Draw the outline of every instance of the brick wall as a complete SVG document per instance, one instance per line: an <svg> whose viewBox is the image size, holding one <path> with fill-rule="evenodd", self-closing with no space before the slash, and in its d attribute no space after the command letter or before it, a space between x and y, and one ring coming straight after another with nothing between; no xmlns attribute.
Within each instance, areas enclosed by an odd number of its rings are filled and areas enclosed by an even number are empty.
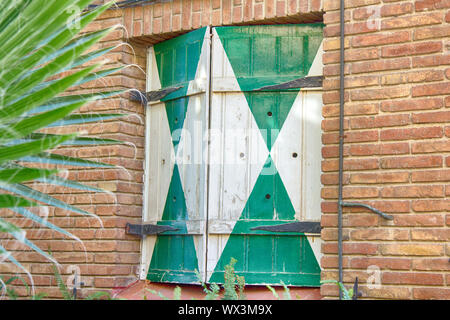
<svg viewBox="0 0 450 320"><path fill-rule="evenodd" d="M49 209L48 220L72 233L82 240L83 244L24 220L14 214L9 214L10 219L27 230L27 237L44 250L50 250L61 265L60 269L64 282L78 267L84 284L81 297L98 290L109 290L126 286L136 281L140 259L140 240L124 233L126 222L137 223L141 221L142 209L144 142L144 108L138 103L130 102L128 93L121 96L90 104L82 108L80 112L122 112L131 115L122 119L75 127L68 127L58 132L72 132L84 130L93 135L127 141L126 145L74 148L60 148L59 153L118 165L121 169L82 169L69 167L68 178L109 190L109 194L96 194L46 186L35 188L49 193L62 200L98 215L103 223L103 229L98 220L77 215L54 208ZM86 84L71 93L86 93L96 91L106 91L123 88L145 90L146 49L149 45L202 26L215 25L258 23L289 23L316 22L322 20L321 2L317 0L286 0L280 1L268 0L252 1L230 0L177 0L145 4L129 8L110 9L83 31L88 32L116 25L122 26L105 37L94 49L117 45L119 46L106 56L109 61L104 68L126 65L132 65L120 72L101 80ZM36 293L45 292L49 298L61 298L50 263L36 253L8 238L2 242L33 275ZM0 264L0 275L12 275L20 270L8 264ZM15 289L23 297L27 291L20 281L15 281Z"/></svg>
<svg viewBox="0 0 450 320"><path fill-rule="evenodd" d="M450 298L449 246L450 146L449 109L450 105L449 0L394 1L390 0L346 0L346 60L344 200L365 202L395 217L391 223L364 209L344 209L344 280L349 286L358 275L365 298ZM144 107L130 101L126 95L86 106L83 111L108 112L122 111L131 114L127 118L82 127L92 134L121 139L130 143L126 145L75 149L61 149L61 153L118 164L122 169L97 170L93 169L69 170L69 177L110 190L111 194L90 194L58 189L46 190L101 217L104 228L95 220L50 208L48 220L81 237L84 245L11 216L20 224L28 228L28 236L43 249L49 247L62 266L61 270L65 277L72 272L71 266L79 266L84 283L83 296L91 290L106 290L125 286L135 281L140 255L140 242L135 238L124 234L125 222L137 222L141 220L144 146ZM337 279L337 199L339 84L339 1L335 0L215 0L179 0L119 9L109 10L85 30L90 31L117 24L124 25L103 39L99 46L103 47L127 42L132 46L120 46L107 56L110 61L107 66L135 64L145 71L146 46L206 25L297 23L325 21L323 120L322 198L323 279ZM36 254L9 240L8 248L16 251L14 255L32 272L38 292L48 292L50 298L59 296L49 263ZM145 74L136 67L128 67L120 73L82 87L75 91L81 93L118 88L145 89ZM371 274L368 266L379 266L382 285L380 289L369 289L366 284ZM336 298L337 286L322 285L321 292L325 298ZM7 265L0 264L0 274L18 271ZM24 287L17 286L19 293L25 294Z"/></svg>
<svg viewBox="0 0 450 320"><path fill-rule="evenodd" d="M345 2L345 62L345 121L344 200L366 203L394 216L394 221L387 221L364 209L344 209L343 222L344 281L349 285L358 277L364 296L374 298L419 299L435 298L450 299L450 247L448 243L450 239L450 156L450 50L450 1L430 0L411 1L349 0ZM339 0L324 1L325 40L323 61L325 77L323 99L323 176L322 203L323 279L337 279L337 200L339 79ZM372 265L380 268L381 288L368 288L366 281L377 275L367 268ZM321 292L325 297L337 296L336 286L324 285Z"/></svg>

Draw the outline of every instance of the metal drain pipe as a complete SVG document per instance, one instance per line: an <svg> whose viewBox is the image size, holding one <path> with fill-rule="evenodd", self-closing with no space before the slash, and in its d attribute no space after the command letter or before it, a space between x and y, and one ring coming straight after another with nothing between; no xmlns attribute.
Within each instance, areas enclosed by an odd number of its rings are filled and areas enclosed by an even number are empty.
<svg viewBox="0 0 450 320"><path fill-rule="evenodd" d="M344 135L344 60L345 30L344 26L345 22L344 7L344 0L340 0L340 80L340 90L339 97L340 95L339 118L339 153L338 196L338 256L339 282L343 284L343 255L342 242L343 238L342 233L342 222L343 182L343 157ZM342 291L339 287L339 299L342 299Z"/></svg>

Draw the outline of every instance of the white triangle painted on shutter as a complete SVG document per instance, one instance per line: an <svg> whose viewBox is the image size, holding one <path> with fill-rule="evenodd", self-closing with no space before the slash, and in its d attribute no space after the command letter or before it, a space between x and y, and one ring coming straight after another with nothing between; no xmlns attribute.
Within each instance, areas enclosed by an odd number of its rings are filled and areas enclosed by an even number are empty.
<svg viewBox="0 0 450 320"><path fill-rule="evenodd" d="M209 60L210 54L209 45L209 28L206 28L205 35L194 80L190 81L187 93L189 100L181 134L177 149L176 160L178 167L187 210L187 221L186 225L188 233L205 233L206 205L206 160L205 155L207 146L204 135L206 134L208 126L208 108L209 104L207 94L207 89L209 78ZM194 244L199 265L199 270L204 270L203 257L206 247L205 236L194 236ZM204 93L197 93L202 90Z"/></svg>
<svg viewBox="0 0 450 320"><path fill-rule="evenodd" d="M176 153L176 160L180 174L181 181L187 207L189 220L205 219L203 204L205 195L203 191L205 180L205 161L204 156L205 150L204 135L207 129L208 120L206 117L207 113L205 109L207 105L205 93L189 96L189 100L181 134ZM188 95L199 88L203 87L207 80L207 61L209 52L208 47L208 42L204 39L195 78L190 84L188 91Z"/></svg>
<svg viewBox="0 0 450 320"><path fill-rule="evenodd" d="M171 136L170 128L164 103L158 103L151 106L147 106L147 129L146 127L147 143L146 148L152 152L146 153L146 174L148 182L148 186L146 189L146 195L144 217L144 221L149 221L155 223L162 218L175 163L175 154ZM161 84L153 48L150 48L148 54L148 71L151 78L147 83L147 91L156 90L161 89ZM145 237L143 244L141 266L141 279L146 277L156 241L156 236ZM149 137L157 137L158 139L149 139Z"/></svg>
<svg viewBox="0 0 450 320"><path fill-rule="evenodd" d="M323 74L323 64L322 60L323 50L323 41L322 41L319 47L315 57L309 71L307 76L309 77L312 76L322 76Z"/></svg>
<svg viewBox="0 0 450 320"><path fill-rule="evenodd" d="M299 92L294 102L275 142L271 150L271 155L291 201L296 214L295 217L300 220L301 200L301 194L302 156L301 138L303 134L303 121L302 117L303 101L303 93Z"/></svg>
<svg viewBox="0 0 450 320"><path fill-rule="evenodd" d="M239 219L258 177L269 154L267 147L243 93L240 88L230 63L217 33L213 29L213 53L212 72L214 81L211 110L211 126L209 196L209 214L208 271L208 280L213 272L237 220Z"/></svg>
<svg viewBox="0 0 450 320"><path fill-rule="evenodd" d="M317 237L307 236L307 239L313 252L319 266L321 266L321 259L322 255L321 250L321 245L322 241L321 241L320 237Z"/></svg>

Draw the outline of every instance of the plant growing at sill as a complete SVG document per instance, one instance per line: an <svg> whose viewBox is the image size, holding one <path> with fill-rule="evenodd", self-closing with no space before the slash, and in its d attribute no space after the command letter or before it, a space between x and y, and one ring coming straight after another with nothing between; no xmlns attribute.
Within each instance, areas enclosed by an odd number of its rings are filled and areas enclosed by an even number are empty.
<svg viewBox="0 0 450 320"><path fill-rule="evenodd" d="M353 288L349 289L346 288L343 283L340 282L336 280L323 280L319 283L323 284L330 283L336 284L340 289L342 293L342 300L352 300L354 295Z"/></svg>
<svg viewBox="0 0 450 320"><path fill-rule="evenodd" d="M99 70L103 63L91 63L115 47L110 47L87 51L115 27L80 35L80 31L103 12L111 6L110 2L73 18L74 9L80 12L90 4L93 0L0 0L0 203L0 234L7 233L18 241L28 246L55 264L55 259L26 238L26 232L3 217L7 209L11 210L16 214L79 241L77 237L33 213L30 207L51 206L83 215L97 217L91 213L71 205L30 187L29 182L35 182L77 189L89 192L104 192L103 190L61 177L58 169L49 169L49 165L58 168L64 165L101 168L114 168L109 164L60 155L50 151L60 146L102 145L120 143L116 140L82 136L78 132L69 134L55 134L45 133L45 129L71 125L78 125L117 118L124 114L73 114L79 108L89 102L119 94L123 91L115 91L73 95L61 95L68 89L103 77L118 71L122 67ZM0 244L0 262L6 259L25 271L31 279L30 273Z"/></svg>
<svg viewBox="0 0 450 320"><path fill-rule="evenodd" d="M223 286L224 292L222 300L246 300L246 295L244 294L245 284L245 280L243 276L239 276L235 274L235 267L237 260L231 257L230 263L225 266L224 278L224 282ZM217 300L220 296L220 287L217 283L212 283L208 286L203 280L198 270L195 270L199 282L203 288L203 291L205 295L204 300ZM145 290L165 300L181 300L181 288L178 286L174 288L173 294L173 298L166 297L160 292L146 288ZM284 288L283 299L288 300L292 299L289 289L282 281L281 283ZM280 300L280 297L273 287L268 285L266 286L271 292L276 300ZM147 296L144 294L144 300L147 300Z"/></svg>

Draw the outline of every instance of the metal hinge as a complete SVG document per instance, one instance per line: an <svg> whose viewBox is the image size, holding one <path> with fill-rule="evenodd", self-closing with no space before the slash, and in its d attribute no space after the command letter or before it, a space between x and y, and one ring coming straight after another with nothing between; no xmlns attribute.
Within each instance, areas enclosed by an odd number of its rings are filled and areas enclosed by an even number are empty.
<svg viewBox="0 0 450 320"><path fill-rule="evenodd" d="M274 232L294 232L312 234L320 234L321 230L320 222L304 221L298 221L300 222L287 223L283 224L275 225L260 226L251 228L251 230L258 230Z"/></svg>
<svg viewBox="0 0 450 320"><path fill-rule="evenodd" d="M268 91L279 90L309 88L313 88L322 87L323 80L323 76L310 76L308 77L302 77L297 79L282 83L281 84L265 86L254 90L252 91Z"/></svg>
<svg viewBox="0 0 450 320"><path fill-rule="evenodd" d="M142 224L133 224L127 223L126 226L126 234L136 235L142 237L142 238L148 235L155 235L168 231L176 231L180 229L165 225Z"/></svg>
<svg viewBox="0 0 450 320"><path fill-rule="evenodd" d="M134 101L141 102L142 105L146 106L149 102L154 101L158 101L162 99L167 96L167 95L180 89L184 87L183 86L180 86L176 87L170 87L158 90L146 92L132 91L130 93L130 100Z"/></svg>

